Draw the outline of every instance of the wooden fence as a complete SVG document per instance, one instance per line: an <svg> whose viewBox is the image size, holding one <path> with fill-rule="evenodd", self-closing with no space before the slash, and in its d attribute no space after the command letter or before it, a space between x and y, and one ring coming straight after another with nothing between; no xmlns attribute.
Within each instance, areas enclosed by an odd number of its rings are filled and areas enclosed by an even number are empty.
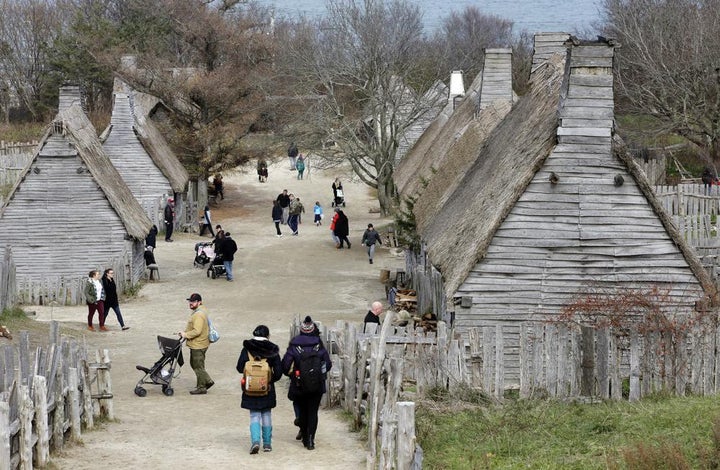
<svg viewBox="0 0 720 470"><path fill-rule="evenodd" d="M16 289L15 266L13 262L11 249L9 247L5 247L2 254L2 258L0 258L0 313L5 309L13 306L16 302Z"/></svg>
<svg viewBox="0 0 720 470"><path fill-rule="evenodd" d="M78 442L84 429L93 429L95 419L100 416L114 419L110 373L110 362L108 350L98 351L93 358L89 358L86 348L73 339L59 337L59 324L52 321L48 348L39 347L31 354L28 332L20 332L19 347L5 346L0 357L0 469L30 469L34 466L45 467L50 462L50 451L60 451L69 441Z"/></svg>
<svg viewBox="0 0 720 470"><path fill-rule="evenodd" d="M4 141L0 141L0 187L13 185L17 180L21 172L32 158L39 142L15 143L9 143ZM2 198L2 194L0 194L0 199Z"/></svg>

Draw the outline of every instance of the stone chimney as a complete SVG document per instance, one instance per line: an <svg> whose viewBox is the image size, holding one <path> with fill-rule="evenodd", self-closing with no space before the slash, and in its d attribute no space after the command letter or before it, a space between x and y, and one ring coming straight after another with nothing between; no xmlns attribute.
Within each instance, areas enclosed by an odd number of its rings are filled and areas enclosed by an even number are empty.
<svg viewBox="0 0 720 470"><path fill-rule="evenodd" d="M498 48L494 49L486 49L482 74L482 84L480 94L480 110L487 108L492 102L500 100L512 103L513 99L512 78L512 49L508 48Z"/></svg>

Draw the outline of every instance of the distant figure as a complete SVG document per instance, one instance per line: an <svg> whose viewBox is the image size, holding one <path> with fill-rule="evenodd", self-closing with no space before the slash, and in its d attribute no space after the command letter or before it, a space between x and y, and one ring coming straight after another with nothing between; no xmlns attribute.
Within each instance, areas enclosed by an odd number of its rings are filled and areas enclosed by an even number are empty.
<svg viewBox="0 0 720 470"><path fill-rule="evenodd" d="M330 230L332 239L337 249L339 246L340 239L335 235L335 228L337 221L339 217L339 213L340 209L335 207L333 217L331 220L329 228Z"/></svg>
<svg viewBox="0 0 720 470"><path fill-rule="evenodd" d="M150 246L154 249L156 246L156 237L158 233L158 229L156 225L153 225L148 234L146 237L145 242L146 246Z"/></svg>
<svg viewBox="0 0 720 470"><path fill-rule="evenodd" d="M314 222L316 226L318 226L322 224L323 213L323 209L319 201L316 201L313 209L314 215Z"/></svg>
<svg viewBox="0 0 720 470"><path fill-rule="evenodd" d="M364 319L363 324L363 330L365 333L365 328L368 323L374 323L380 325L380 320L379 316L383 313L383 307L382 302L376 301L371 304L371 309L367 313Z"/></svg>
<svg viewBox="0 0 720 470"><path fill-rule="evenodd" d="M259 182L263 182L263 183L267 181L268 173L267 162L263 159L259 159L257 167L257 171Z"/></svg>
<svg viewBox="0 0 720 470"><path fill-rule="evenodd" d="M296 170L296 159L299 153L297 145L293 142L292 142L289 147L287 151L287 154L289 159L290 165L290 169L291 171Z"/></svg>
<svg viewBox="0 0 720 470"><path fill-rule="evenodd" d="M201 221L201 226L199 234L201 236L203 236L207 230L214 239L215 235L213 231L211 217L211 212L210 208L207 204L204 208L203 217Z"/></svg>
<svg viewBox="0 0 720 470"><path fill-rule="evenodd" d="M342 210L337 210L338 217L335 223L334 233L338 240L338 243L335 248L342 249L345 242L346 243L349 250L351 248L351 244L348 238L349 230L349 221L347 217Z"/></svg>
<svg viewBox="0 0 720 470"><path fill-rule="evenodd" d="M298 227L300 222L300 218L301 214L305 211L303 204L300 202L300 198L293 198L291 194L291 200L289 208L289 213L288 226L292 231L292 235L298 236Z"/></svg>
<svg viewBox="0 0 720 470"><path fill-rule="evenodd" d="M221 174L217 174L214 178L212 183L214 188L216 197L219 197L221 201L222 200L224 199L224 189L223 178Z"/></svg>
<svg viewBox="0 0 720 470"><path fill-rule="evenodd" d="M712 189L712 185L715 179L712 171L709 167L705 167L701 178L704 185L704 190L706 195L710 194Z"/></svg>
<svg viewBox="0 0 720 470"><path fill-rule="evenodd" d="M233 270L232 266L234 258L234 255L237 251L237 244L232 238L230 232L225 232L219 249L216 248L216 252L222 254L223 264L225 268L227 281L233 281Z"/></svg>
<svg viewBox="0 0 720 470"><path fill-rule="evenodd" d="M279 204L277 200L273 200L272 217L272 219L275 225L277 237L280 238L283 236L280 227L280 223L281 225L283 211Z"/></svg>
<svg viewBox="0 0 720 470"><path fill-rule="evenodd" d="M144 253L144 260L147 268L148 267L157 267L157 264L154 255L154 250L152 246L147 246Z"/></svg>
<svg viewBox="0 0 720 470"><path fill-rule="evenodd" d="M303 179L303 175L305 168L305 158L302 153L297 157L296 168L298 173L297 178L298 179L302 180Z"/></svg>
<svg viewBox="0 0 720 470"><path fill-rule="evenodd" d="M105 319L104 306L105 294L100 277L100 271L96 270L89 271L89 273L87 281L83 292L88 306L88 317L87 315L88 330L95 331L93 324L93 320L95 312L98 312L99 327L100 331L108 331L104 324Z"/></svg>
<svg viewBox="0 0 720 470"><path fill-rule="evenodd" d="M369 264L373 264L373 260L375 249L375 244L382 244L382 242L379 234L374 228L373 224L368 224L367 228L363 234L361 243L367 247L367 251L369 260Z"/></svg>
<svg viewBox="0 0 720 470"><path fill-rule="evenodd" d="M110 268L105 270L101 280L105 294L104 308L105 322L111 309L115 312L117 318L122 330L125 331L129 329L129 327L125 325L120 309L116 285L114 278L114 270Z"/></svg>
<svg viewBox="0 0 720 470"><path fill-rule="evenodd" d="M337 177L332 184L333 196L333 205L337 206L341 205L344 201L343 187L339 177Z"/></svg>
<svg viewBox="0 0 720 470"><path fill-rule="evenodd" d="M172 242L172 236L174 225L174 218L175 214L174 207L174 198L168 198L167 203L164 210L165 236L165 242Z"/></svg>
<svg viewBox="0 0 720 470"><path fill-rule="evenodd" d="M280 206L282 210L282 217L281 222L283 225L287 223L289 215L290 196L287 189L284 189L282 193L278 195L276 199Z"/></svg>

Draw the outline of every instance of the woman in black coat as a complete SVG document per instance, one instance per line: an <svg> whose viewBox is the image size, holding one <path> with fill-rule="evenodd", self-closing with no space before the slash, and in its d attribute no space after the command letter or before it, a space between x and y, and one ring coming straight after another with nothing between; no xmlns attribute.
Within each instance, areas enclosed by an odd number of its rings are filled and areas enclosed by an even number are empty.
<svg viewBox="0 0 720 470"><path fill-rule="evenodd" d="M335 223L335 227L333 232L339 241L338 249L342 249L345 241L349 250L351 248L351 244L348 238L349 230L349 222L347 217L342 210L337 210L338 218Z"/></svg>
<svg viewBox="0 0 720 470"><path fill-rule="evenodd" d="M246 393L244 387L242 396L241 407L250 411L250 425L251 445L250 454L258 454L262 437L263 449L266 453L271 451L272 428L271 411L276 405L276 393L274 383L282 377L282 366L278 346L269 341L269 327L260 324L253 332L253 339L245 340L237 364L236 369L240 374L244 374L245 366L250 359L250 355L256 358L265 358L271 369L271 376L268 393L263 396L251 396Z"/></svg>

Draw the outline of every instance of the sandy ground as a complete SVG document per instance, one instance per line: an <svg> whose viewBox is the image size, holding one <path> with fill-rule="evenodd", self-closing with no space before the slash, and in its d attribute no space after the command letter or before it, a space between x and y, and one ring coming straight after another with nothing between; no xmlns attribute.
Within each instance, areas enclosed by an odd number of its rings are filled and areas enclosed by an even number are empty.
<svg viewBox="0 0 720 470"><path fill-rule="evenodd" d="M243 343L258 323L269 325L272 340L286 350L291 319L299 313L331 325L340 319L361 322L370 302L384 295L378 270L402 267L403 259L380 247L374 265L370 265L359 239L367 223L388 223L367 210L377 206L366 186L344 182L353 249L335 250L326 223L318 228L313 224L312 206L319 199L327 216L331 216L331 182L337 174L315 173L300 182L288 168L285 157L270 167L268 183L258 183L254 170L225 176L227 199L212 207L214 224L221 223L233 236L240 247L234 262L235 282L208 278L204 269L193 268L194 244L201 239L197 234L178 233L171 244L159 237L156 257L161 267L161 280L145 284L137 298L120 303L129 330L121 332L113 313L108 319L109 333L86 333L90 348L109 348L112 360L112 376L116 422L83 435L82 444L70 447L52 458L58 469L166 468L235 469L251 463L257 468L307 468L348 469L364 467L365 451L359 434L351 433L337 410L321 410L315 451L308 451L294 438L297 428L293 426L292 404L286 399L287 378L278 385L278 407L273 410L274 435L272 452L249 456L249 416L240 406L239 375L234 368ZM148 385L147 397L137 397L132 390L143 374L135 369L136 364L151 366L160 356L155 336L171 336L185 326L189 312L185 299L193 292L200 292L222 339L208 350L207 369L217 385L205 396L188 395L196 380L188 362L172 384L176 395L166 398L158 386ZM285 188L302 198L306 211L297 238L284 226L285 236L277 239L270 215L272 200ZM54 319L79 330L85 329L86 308L76 307L33 307L41 321Z"/></svg>

